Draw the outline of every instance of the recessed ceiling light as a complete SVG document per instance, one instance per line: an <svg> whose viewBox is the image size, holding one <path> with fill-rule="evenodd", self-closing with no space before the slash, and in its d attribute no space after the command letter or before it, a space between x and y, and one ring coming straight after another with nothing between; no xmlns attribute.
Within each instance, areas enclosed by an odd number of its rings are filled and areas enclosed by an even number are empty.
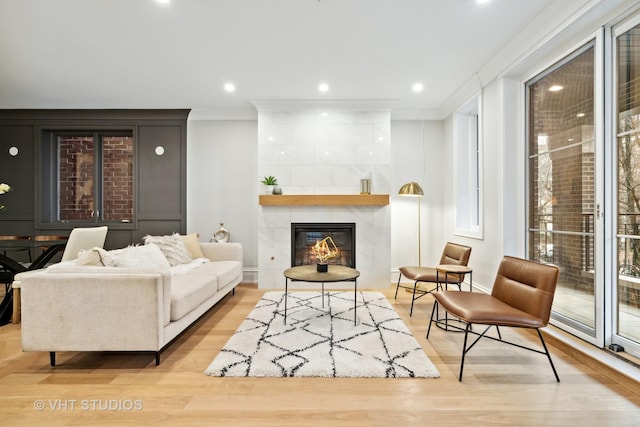
<svg viewBox="0 0 640 427"><path fill-rule="evenodd" d="M423 89L424 88L422 83L414 83L412 86L412 91L418 93L422 91Z"/></svg>
<svg viewBox="0 0 640 427"><path fill-rule="evenodd" d="M549 91L554 92L561 91L563 88L563 86L559 85L552 85L549 89Z"/></svg>
<svg viewBox="0 0 640 427"><path fill-rule="evenodd" d="M329 89L329 85L326 83L320 83L318 87L318 91L323 92L327 92Z"/></svg>
<svg viewBox="0 0 640 427"><path fill-rule="evenodd" d="M224 85L224 89L225 91L230 93L235 92L236 88L234 84L232 83L225 83Z"/></svg>
<svg viewBox="0 0 640 427"><path fill-rule="evenodd" d="M476 0L476 3L479 4L486 4L490 2L492 0Z"/></svg>
<svg viewBox="0 0 640 427"><path fill-rule="evenodd" d="M328 113L326 112L321 112L320 116L321 115L323 117L327 117L328 115Z"/></svg>
<svg viewBox="0 0 640 427"><path fill-rule="evenodd" d="M167 4L171 1L169 0L155 0L158 2L163 4Z"/></svg>

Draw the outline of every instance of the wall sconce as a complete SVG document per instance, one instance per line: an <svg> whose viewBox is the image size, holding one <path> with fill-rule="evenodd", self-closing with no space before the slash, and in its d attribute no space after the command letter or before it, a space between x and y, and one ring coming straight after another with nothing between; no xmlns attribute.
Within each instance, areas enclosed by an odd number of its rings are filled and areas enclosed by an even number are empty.
<svg viewBox="0 0 640 427"><path fill-rule="evenodd" d="M165 150L163 146L156 146L154 151L156 155L161 156L164 154Z"/></svg>
<svg viewBox="0 0 640 427"><path fill-rule="evenodd" d="M17 147L15 146L11 146L8 151L10 156L14 157L18 155L19 151Z"/></svg>

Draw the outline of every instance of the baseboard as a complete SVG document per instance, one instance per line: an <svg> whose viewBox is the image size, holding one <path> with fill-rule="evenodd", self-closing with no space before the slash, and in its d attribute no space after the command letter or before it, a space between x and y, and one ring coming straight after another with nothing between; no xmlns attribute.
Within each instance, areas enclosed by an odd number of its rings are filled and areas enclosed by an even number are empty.
<svg viewBox="0 0 640 427"><path fill-rule="evenodd" d="M634 393L640 393L640 369L633 363L610 353L605 349L599 348L553 326L549 326L541 330L544 336L546 342L602 375L614 382L625 387ZM562 372L559 373L562 381ZM531 334L536 334L530 329Z"/></svg>

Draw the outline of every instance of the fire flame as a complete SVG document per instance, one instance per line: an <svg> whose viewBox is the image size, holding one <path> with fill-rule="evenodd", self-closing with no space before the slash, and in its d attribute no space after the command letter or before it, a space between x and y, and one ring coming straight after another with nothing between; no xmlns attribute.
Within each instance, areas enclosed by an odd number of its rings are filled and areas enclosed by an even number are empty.
<svg viewBox="0 0 640 427"><path fill-rule="evenodd" d="M318 240L315 245L311 249L311 253L316 256L320 263L326 263L330 259L338 256L340 252L333 240L330 236L322 240Z"/></svg>

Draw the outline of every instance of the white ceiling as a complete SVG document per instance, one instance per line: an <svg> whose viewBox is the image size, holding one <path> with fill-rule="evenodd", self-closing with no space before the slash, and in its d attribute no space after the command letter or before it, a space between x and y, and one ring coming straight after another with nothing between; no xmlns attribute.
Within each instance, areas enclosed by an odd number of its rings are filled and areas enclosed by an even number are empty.
<svg viewBox="0 0 640 427"><path fill-rule="evenodd" d="M393 109L429 111L437 110L537 16L548 6L563 0L495 0L483 6L472 0L173 0L166 6L151 0L0 0L0 108L185 108L226 111L254 109L251 100L394 100ZM238 87L234 94L224 93L222 86L230 80ZM425 90L417 95L410 90L413 82L422 82ZM317 87L322 80L330 85L330 92L318 93Z"/></svg>

